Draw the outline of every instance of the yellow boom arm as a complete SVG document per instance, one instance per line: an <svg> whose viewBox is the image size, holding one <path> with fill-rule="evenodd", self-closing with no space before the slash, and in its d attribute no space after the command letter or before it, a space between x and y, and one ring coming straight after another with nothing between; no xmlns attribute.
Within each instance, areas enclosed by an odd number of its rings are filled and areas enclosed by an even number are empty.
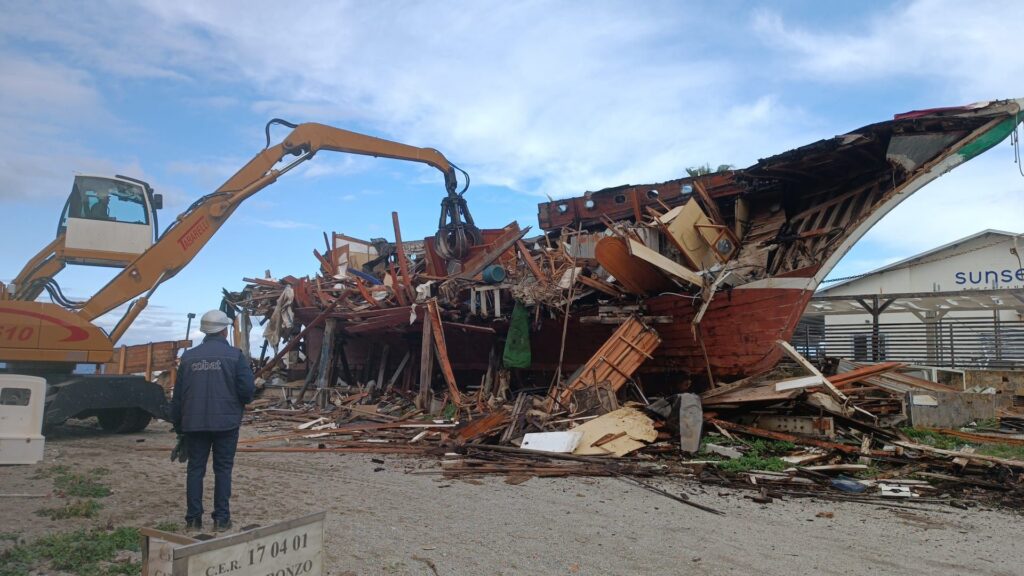
<svg viewBox="0 0 1024 576"><path fill-rule="evenodd" d="M214 192L201 198L179 216L176 220L150 248L141 254L85 303L77 313L79 317L89 322L137 296L144 295L133 302L110 335L111 342L117 342L148 302L148 298L159 285L176 274L196 256L238 206L243 201L276 181L279 176L312 157L318 151L325 150L421 162L435 167L444 174L448 196L454 196L457 183L454 168L440 152L434 149L415 147L315 123L297 125L282 143L265 148ZM279 169L273 167L288 155L297 155L297 159Z"/></svg>

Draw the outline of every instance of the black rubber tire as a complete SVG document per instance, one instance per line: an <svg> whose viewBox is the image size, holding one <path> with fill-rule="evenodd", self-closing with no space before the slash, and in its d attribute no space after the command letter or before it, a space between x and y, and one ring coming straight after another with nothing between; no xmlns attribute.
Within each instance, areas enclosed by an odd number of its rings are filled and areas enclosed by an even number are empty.
<svg viewBox="0 0 1024 576"><path fill-rule="evenodd" d="M111 409L100 411L97 415L100 426L106 432L122 434L129 433L138 432L146 428L153 417L147 412L138 408L124 408L122 409Z"/></svg>
<svg viewBox="0 0 1024 576"><path fill-rule="evenodd" d="M153 417L147 412L141 409L136 408L130 410L136 412L134 423L129 428L124 431L124 433L133 433L140 432L148 426Z"/></svg>

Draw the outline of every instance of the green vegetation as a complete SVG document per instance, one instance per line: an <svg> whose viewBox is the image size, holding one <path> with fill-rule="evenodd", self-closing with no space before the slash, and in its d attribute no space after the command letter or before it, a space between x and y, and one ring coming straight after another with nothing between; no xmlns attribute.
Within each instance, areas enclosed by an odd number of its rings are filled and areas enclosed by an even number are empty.
<svg viewBox="0 0 1024 576"><path fill-rule="evenodd" d="M864 470L854 473L853 476L860 479L870 479L874 478L881 473L881 470L876 464L872 463Z"/></svg>
<svg viewBox="0 0 1024 576"><path fill-rule="evenodd" d="M451 420L456 416L457 412L457 406L453 403L451 404L446 404L442 412L442 418L446 420Z"/></svg>
<svg viewBox="0 0 1024 576"><path fill-rule="evenodd" d="M175 533L181 530L181 526L177 523L169 521L164 521L157 523L153 528L161 531Z"/></svg>
<svg viewBox="0 0 1024 576"><path fill-rule="evenodd" d="M27 576L32 572L46 572L45 568L75 573L84 576L110 576L124 574L138 574L141 570L141 563L135 562L113 563L119 550L139 551L139 532L133 528L122 527L111 531L98 529L89 531L83 530L46 536L31 543L14 547L0 555L0 576Z"/></svg>
<svg viewBox="0 0 1024 576"><path fill-rule="evenodd" d="M722 445L745 446L746 450L744 455L739 458L721 460L718 465L719 469L728 473L735 473L753 470L781 471L791 466L779 457L795 449L796 445L790 442L758 439L748 443L742 443L731 441L723 437L711 439L706 437L702 442L700 453L704 458L715 459L721 458L717 454L705 452L705 445L710 440L716 444Z"/></svg>
<svg viewBox="0 0 1024 576"><path fill-rule="evenodd" d="M790 466L789 464L777 457L761 457L748 454L739 458L722 461L718 466L720 470L730 473L736 473L757 470L773 471L778 472L783 470Z"/></svg>
<svg viewBox="0 0 1024 576"><path fill-rule="evenodd" d="M992 417L994 418L981 419L977 420L974 427L978 430L993 430L998 431L1000 428L1000 422L998 417Z"/></svg>
<svg viewBox="0 0 1024 576"><path fill-rule="evenodd" d="M101 498L111 495L109 487L97 481L102 477L110 473L107 468L95 468L87 472L81 473L71 472L69 467L65 465L58 465L39 470L32 478L39 479L52 478L56 489L67 496L82 498Z"/></svg>
<svg viewBox="0 0 1024 576"><path fill-rule="evenodd" d="M81 517L82 518L93 518L103 506L95 500L91 499L77 500L73 502L69 502L62 507L56 508L45 508L37 510L35 513L40 516L48 517L53 520L56 520Z"/></svg>
<svg viewBox="0 0 1024 576"><path fill-rule="evenodd" d="M31 477L34 479L42 479L51 478L69 473L70 470L68 466L64 465L56 465L48 467L41 468Z"/></svg>
<svg viewBox="0 0 1024 576"><path fill-rule="evenodd" d="M1001 443L973 443L951 435L925 430L910 428L901 428L902 432L914 441L941 449L957 451L966 446L975 447L976 453L1005 459L1024 460L1024 446L1018 446Z"/></svg>
<svg viewBox="0 0 1024 576"><path fill-rule="evenodd" d="M928 430L923 430L907 427L901 428L901 430L907 437L919 443L945 450L958 450L969 443L957 437Z"/></svg>
<svg viewBox="0 0 1024 576"><path fill-rule="evenodd" d="M20 538L20 534L15 532L0 532L0 541L11 541L16 542Z"/></svg>
<svg viewBox="0 0 1024 576"><path fill-rule="evenodd" d="M727 164L718 165L716 169L712 169L709 163L705 163L704 165L695 166L686 168L686 171L689 176L693 178L709 175L714 173L732 170L735 166Z"/></svg>
<svg viewBox="0 0 1024 576"><path fill-rule="evenodd" d="M982 444L977 449L977 453L1000 458L1024 461L1024 446L1018 446L999 443L1001 444Z"/></svg>

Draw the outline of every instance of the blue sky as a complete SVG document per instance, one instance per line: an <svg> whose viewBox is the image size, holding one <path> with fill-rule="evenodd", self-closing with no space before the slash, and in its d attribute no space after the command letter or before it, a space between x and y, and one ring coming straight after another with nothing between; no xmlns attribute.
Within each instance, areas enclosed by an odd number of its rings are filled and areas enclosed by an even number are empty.
<svg viewBox="0 0 1024 576"><path fill-rule="evenodd" d="M263 147L263 125L271 117L320 122L438 150L471 173L473 184L466 198L479 225L498 228L513 219L535 226L537 201L620 184L654 182L683 176L686 167L706 163L746 166L763 157L915 109L1024 96L1024 56L1019 39L1024 3L928 1L896 2L662 2L307 2L306 3L162 1L65 3L3 1L0 34L0 211L7 241L0 255L0 279L9 280L32 254L51 239L74 173L125 174L147 180L167 199L161 222L167 223L194 199L214 189ZM312 274L317 268L310 251L323 245L321 231L391 238L390 211L399 210L405 238L424 237L435 228L444 184L436 170L397 161L323 154L245 203L190 266L160 288L124 341L128 343L184 336L185 314L217 306L221 288L238 289L244 276ZM1024 182L1006 142L916 194L878 224L833 272L834 276L858 273L989 227L1024 232ZM75 267L59 277L67 294L84 297L112 275L110 270Z"/></svg>

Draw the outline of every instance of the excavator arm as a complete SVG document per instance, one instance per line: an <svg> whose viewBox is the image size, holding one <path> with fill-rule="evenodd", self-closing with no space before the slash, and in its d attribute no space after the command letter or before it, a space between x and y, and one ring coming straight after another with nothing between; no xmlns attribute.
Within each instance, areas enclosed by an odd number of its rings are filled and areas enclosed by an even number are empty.
<svg viewBox="0 0 1024 576"><path fill-rule="evenodd" d="M62 233L27 262L21 271L12 281L10 285L16 289L15 293L10 295L11 299L34 301L45 289L45 282L36 280L51 278L60 272L65 266L65 261L62 256L64 245L64 235Z"/></svg>
<svg viewBox="0 0 1024 576"><path fill-rule="evenodd" d="M473 243L479 243L479 232L473 224L461 194L457 192L456 168L436 149L415 147L315 123L294 125L273 119L268 125L268 145L270 124L285 124L294 128L282 142L265 148L215 191L199 199L183 212L150 248L141 254L94 295L78 311L76 315L89 322L138 296L109 336L115 344L147 304L149 296L163 282L174 276L195 257L243 201L275 182L280 176L324 150L420 162L433 166L444 174L447 196L442 203L442 225L437 237L445 242L448 255L464 251ZM281 168L274 168L290 154L298 157ZM446 206L456 206L454 214L449 213L450 222L446 222Z"/></svg>

